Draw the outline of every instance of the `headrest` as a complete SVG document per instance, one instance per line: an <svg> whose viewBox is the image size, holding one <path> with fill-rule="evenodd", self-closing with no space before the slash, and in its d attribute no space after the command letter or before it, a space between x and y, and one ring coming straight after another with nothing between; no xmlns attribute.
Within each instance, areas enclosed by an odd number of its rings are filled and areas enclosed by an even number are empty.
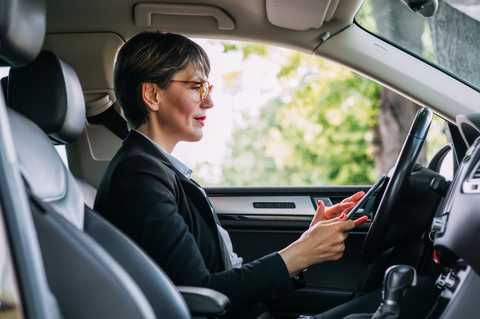
<svg viewBox="0 0 480 319"><path fill-rule="evenodd" d="M79 229L83 229L84 213L84 203L83 196L74 177L62 162L62 160L49 139L40 128L27 118L16 112L10 108L7 108L9 119L18 160L22 175L33 194L42 201L48 203L49 206Z"/></svg>
<svg viewBox="0 0 480 319"><path fill-rule="evenodd" d="M0 60L0 64L16 67L24 66L34 60L41 49L44 40L46 28L46 12L44 0L1 0L0 5Z"/></svg>
<svg viewBox="0 0 480 319"><path fill-rule="evenodd" d="M36 60L27 66L20 68L12 68L9 75L8 84L7 104L14 109L34 122L57 144L65 144L75 141L83 132L85 121L85 104L82 89L78 78L74 70L64 61L50 51L41 51Z"/></svg>

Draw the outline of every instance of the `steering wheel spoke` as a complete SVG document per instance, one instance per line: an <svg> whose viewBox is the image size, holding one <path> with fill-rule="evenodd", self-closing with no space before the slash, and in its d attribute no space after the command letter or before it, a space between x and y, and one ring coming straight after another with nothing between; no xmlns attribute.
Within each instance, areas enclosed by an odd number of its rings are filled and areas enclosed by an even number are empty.
<svg viewBox="0 0 480 319"><path fill-rule="evenodd" d="M388 174L389 178L381 200L364 243L361 258L362 262L371 263L385 250L389 248L385 243L391 223L396 212L396 208L409 184L409 179L427 135L431 123L433 119L433 112L427 108L422 108L417 113L403 146L395 166Z"/></svg>

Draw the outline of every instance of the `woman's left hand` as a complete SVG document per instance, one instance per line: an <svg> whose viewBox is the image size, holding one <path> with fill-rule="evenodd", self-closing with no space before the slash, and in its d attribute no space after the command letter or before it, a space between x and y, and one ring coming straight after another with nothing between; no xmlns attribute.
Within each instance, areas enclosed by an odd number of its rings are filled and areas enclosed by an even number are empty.
<svg viewBox="0 0 480 319"><path fill-rule="evenodd" d="M343 213L346 215L365 194L363 191L361 191L341 201L341 203L334 205L327 209L325 209L325 206L322 200L318 200L318 207L314 217L309 227L311 227L320 221L328 220L339 217Z"/></svg>

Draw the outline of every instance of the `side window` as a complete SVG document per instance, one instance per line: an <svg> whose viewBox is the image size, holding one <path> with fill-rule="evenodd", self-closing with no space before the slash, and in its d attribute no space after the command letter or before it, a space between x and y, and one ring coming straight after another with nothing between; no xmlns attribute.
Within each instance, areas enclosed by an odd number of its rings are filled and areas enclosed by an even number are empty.
<svg viewBox="0 0 480 319"><path fill-rule="evenodd" d="M443 160L443 161L440 167L440 175L444 176L446 180L451 181L453 180L454 174L454 170L453 155L452 151L449 151L448 153Z"/></svg>
<svg viewBox="0 0 480 319"><path fill-rule="evenodd" d="M66 167L69 168L67 156L66 149L65 145L55 145L55 148L58 153L60 156Z"/></svg>
<svg viewBox="0 0 480 319"><path fill-rule="evenodd" d="M172 153L193 170L195 179L205 186L297 186L320 185L372 185L382 173L388 172L395 163L399 152L419 106L374 82L335 64L296 51L264 45L231 41L196 39L209 55L211 63L211 73L208 80L214 85L213 99L216 105L207 113L202 142L194 143L180 143ZM441 119L437 119L430 132L435 136L428 141L419 161L427 166L427 158L433 156L435 150L446 144Z"/></svg>
<svg viewBox="0 0 480 319"><path fill-rule="evenodd" d="M0 67L0 79L4 79L3 78L8 76L10 69L10 67ZM6 99L6 87L4 87L4 83L2 81L2 86L1 88L3 91Z"/></svg>
<svg viewBox="0 0 480 319"><path fill-rule="evenodd" d="M0 67L0 79L4 77L8 76L10 68L11 67Z"/></svg>

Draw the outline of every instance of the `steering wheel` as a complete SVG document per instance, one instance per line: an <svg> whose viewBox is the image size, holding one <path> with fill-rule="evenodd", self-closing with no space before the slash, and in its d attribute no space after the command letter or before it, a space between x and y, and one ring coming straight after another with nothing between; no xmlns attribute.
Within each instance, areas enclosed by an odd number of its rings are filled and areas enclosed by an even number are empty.
<svg viewBox="0 0 480 319"><path fill-rule="evenodd" d="M388 233L390 225L396 212L396 208L400 201L404 192L409 184L409 179L426 137L433 118L433 112L427 108L423 108L418 111L405 141L394 168L390 172L387 181L387 185L382 187L384 192L363 245L361 256L361 260L366 263L371 263L386 249L383 245Z"/></svg>

